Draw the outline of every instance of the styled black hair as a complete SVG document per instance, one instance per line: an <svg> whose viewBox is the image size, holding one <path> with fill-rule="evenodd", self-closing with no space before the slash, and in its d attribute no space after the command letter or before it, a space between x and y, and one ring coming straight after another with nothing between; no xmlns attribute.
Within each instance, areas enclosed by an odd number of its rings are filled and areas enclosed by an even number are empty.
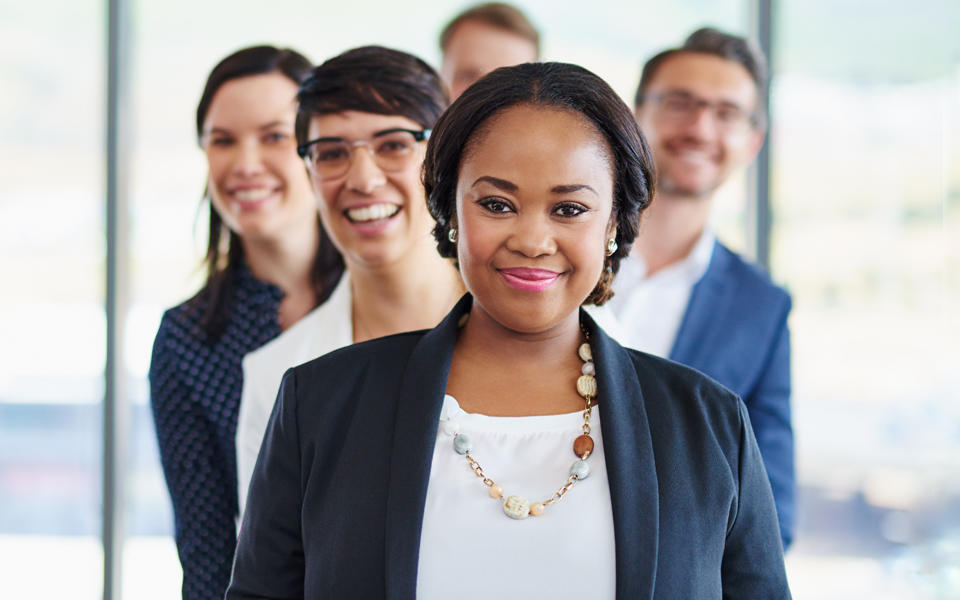
<svg viewBox="0 0 960 600"><path fill-rule="evenodd" d="M299 103L296 122L296 133L298 144L305 144L311 116L337 113L350 110L378 114L403 116L429 130L447 106L449 101L438 74L424 61L408 53L379 46L366 46L349 50L326 61L314 69L301 86L298 95Z"/></svg>
<svg viewBox="0 0 960 600"><path fill-rule="evenodd" d="M737 63L746 69L754 83L756 91L757 105L751 116L751 121L755 127L763 130L766 126L767 112L765 100L768 81L768 75L766 58L756 43L746 38L732 35L711 27L703 27L690 34L681 47L668 49L660 52L647 61L642 69L641 78L634 99L635 107L640 107L645 100L646 91L660 66L670 58L679 54L694 53L713 55Z"/></svg>
<svg viewBox="0 0 960 600"><path fill-rule="evenodd" d="M213 343L220 337L228 321L231 308L230 304L243 258L243 249L240 236L225 225L211 202L209 209L209 231L207 249L203 263L207 274L204 286L192 300L193 308L203 311L198 323L208 343ZM210 105L217 91L227 82L244 77L277 72L299 85L309 74L312 66L309 60L294 50L262 45L242 49L221 60L210 73L197 108L196 119L198 142L202 139L204 125ZM311 275L311 282L317 297L317 304L324 303L345 269L343 259L320 224L318 216L320 239ZM209 192L205 189L204 199L209 202Z"/></svg>
<svg viewBox="0 0 960 600"><path fill-rule="evenodd" d="M456 257L456 247L447 237L456 210L456 189L460 165L466 148L479 129L494 115L510 107L523 104L569 110L580 114L602 134L610 148L614 181L613 215L617 222L616 241L619 248L607 260L604 278L584 303L603 304L612 294L608 288L622 258L628 255L638 232L641 213L654 197L655 169L651 153L631 111L607 83L586 69L572 64L548 62L525 64L497 69L478 81L460 96L437 122L427 147L423 176L429 209L437 223L433 231L440 255L450 258Z"/></svg>

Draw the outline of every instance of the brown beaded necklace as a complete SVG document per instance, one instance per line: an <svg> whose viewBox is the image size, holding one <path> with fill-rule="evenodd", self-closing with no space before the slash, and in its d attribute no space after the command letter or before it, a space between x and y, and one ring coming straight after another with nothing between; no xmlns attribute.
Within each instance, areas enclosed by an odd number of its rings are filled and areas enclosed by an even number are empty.
<svg viewBox="0 0 960 600"><path fill-rule="evenodd" d="M502 500L503 509L506 515L514 519L524 519L530 516L539 516L543 514L546 507L558 501L579 481L589 477L590 469L586 459L593 453L594 441L590 434L591 430L590 421L592 410L592 403L597 393L597 383L588 333L583 329L585 341L578 347L578 355L583 363L576 385L577 393L586 400L583 416L582 434L574 440L573 450L578 459L571 466L567 480L550 498L542 502L532 502L522 496L512 495ZM502 486L486 476L483 469L470 453L472 449L472 442L468 436L456 431L453 441L454 450L465 457L470 467L488 489L490 497L501 501L504 494Z"/></svg>

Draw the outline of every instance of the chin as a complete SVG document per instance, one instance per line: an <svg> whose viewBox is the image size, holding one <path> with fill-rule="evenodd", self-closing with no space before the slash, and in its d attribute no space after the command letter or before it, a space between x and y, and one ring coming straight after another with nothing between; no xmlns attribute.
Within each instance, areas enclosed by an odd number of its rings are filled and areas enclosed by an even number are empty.
<svg viewBox="0 0 960 600"><path fill-rule="evenodd" d="M580 307L576 307L571 311L566 311L552 302L534 302L530 300L519 300L521 301L501 302L489 308L484 304L484 308L489 315L502 326L508 329L519 333L530 334L542 333L555 327L569 317L569 313L575 312Z"/></svg>

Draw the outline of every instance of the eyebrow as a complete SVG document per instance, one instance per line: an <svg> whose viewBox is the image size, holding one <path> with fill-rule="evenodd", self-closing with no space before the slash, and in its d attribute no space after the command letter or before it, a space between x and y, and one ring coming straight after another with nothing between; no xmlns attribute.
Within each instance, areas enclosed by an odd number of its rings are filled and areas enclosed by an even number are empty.
<svg viewBox="0 0 960 600"><path fill-rule="evenodd" d="M561 185L551 188L551 192L555 194L568 194L583 190L588 190L598 196L599 196L598 192L590 186L585 184L571 184L569 185Z"/></svg>
<svg viewBox="0 0 960 600"><path fill-rule="evenodd" d="M400 127L394 127L374 132L369 138L374 139L389 134L397 132L407 132L412 130ZM312 140L313 143L328 142L349 142L347 138L339 136L326 136L328 137L323 137Z"/></svg>
<svg viewBox="0 0 960 600"><path fill-rule="evenodd" d="M279 120L274 121L270 122L259 127L260 130L264 130L279 126L285 126L289 127L290 123Z"/></svg>
<svg viewBox="0 0 960 600"><path fill-rule="evenodd" d="M519 187L515 184L506 180L501 179L490 176L482 176L475 180L471 187L475 187L482 182L486 182L504 191L511 192L516 192Z"/></svg>
<svg viewBox="0 0 960 600"><path fill-rule="evenodd" d="M260 126L258 130L268 130L278 126L282 127L289 126L289 123L279 120L275 120ZM232 131L226 128L214 126L206 132L207 135L214 134L221 134L232 135Z"/></svg>
<svg viewBox="0 0 960 600"><path fill-rule="evenodd" d="M491 184L499 189L509 192L515 192L519 189L517 185L509 181L490 176L483 176L474 181L471 187L475 187L482 182L486 182ZM587 190L599 196L598 192L590 186L585 184L570 184L554 186L550 191L554 194L568 194L583 190Z"/></svg>
<svg viewBox="0 0 960 600"><path fill-rule="evenodd" d="M669 89L662 93L661 96L671 95L684 97L703 101L704 99L698 95L691 92L685 89ZM712 102L716 105L721 105L730 108L735 108L748 113L748 109L738 103L739 102L723 98Z"/></svg>

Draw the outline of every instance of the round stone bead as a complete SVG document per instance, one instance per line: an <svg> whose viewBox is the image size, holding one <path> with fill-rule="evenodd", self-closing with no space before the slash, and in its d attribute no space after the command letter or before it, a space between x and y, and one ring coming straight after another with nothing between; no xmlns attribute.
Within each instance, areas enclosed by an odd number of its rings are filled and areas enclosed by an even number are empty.
<svg viewBox="0 0 960 600"><path fill-rule="evenodd" d="M531 502L525 498L514 495L507 498L503 505L503 509L506 515L514 519L526 519L529 515Z"/></svg>
<svg viewBox="0 0 960 600"><path fill-rule="evenodd" d="M592 361L592 354L591 349L588 343L584 342L579 346L578 353L579 357L585 362Z"/></svg>
<svg viewBox="0 0 960 600"><path fill-rule="evenodd" d="M544 503L536 502L531 505L529 511L530 516L538 516L542 515L545 509Z"/></svg>
<svg viewBox="0 0 960 600"><path fill-rule="evenodd" d="M588 361L582 365L581 370L582 375L586 375L595 376L595 366L592 361Z"/></svg>
<svg viewBox="0 0 960 600"><path fill-rule="evenodd" d="M589 435L581 435L576 438L574 442L573 449L576 456L582 459L586 459L594 450L594 442Z"/></svg>
<svg viewBox="0 0 960 600"><path fill-rule="evenodd" d="M493 498L501 498L503 495L503 489L501 485L497 484L494 484L489 487L489 495Z"/></svg>
<svg viewBox="0 0 960 600"><path fill-rule="evenodd" d="M590 468L588 463L584 460L578 460L572 464L570 471L570 475L576 476L578 480L582 480L587 478L590 473Z"/></svg>
<svg viewBox="0 0 960 600"><path fill-rule="evenodd" d="M457 453L463 455L469 453L472 449L472 443L469 437L463 433L459 433L454 437L453 442L454 448Z"/></svg>

